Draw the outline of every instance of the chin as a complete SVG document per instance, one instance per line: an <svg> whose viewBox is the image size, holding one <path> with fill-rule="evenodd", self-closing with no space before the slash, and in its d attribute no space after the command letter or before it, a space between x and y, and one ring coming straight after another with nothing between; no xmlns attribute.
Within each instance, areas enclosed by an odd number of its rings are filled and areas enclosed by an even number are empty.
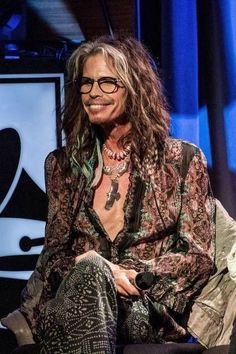
<svg viewBox="0 0 236 354"><path fill-rule="evenodd" d="M105 117L97 116L89 116L89 119L90 123L95 124L102 125L111 124L111 123L116 121L116 118Z"/></svg>

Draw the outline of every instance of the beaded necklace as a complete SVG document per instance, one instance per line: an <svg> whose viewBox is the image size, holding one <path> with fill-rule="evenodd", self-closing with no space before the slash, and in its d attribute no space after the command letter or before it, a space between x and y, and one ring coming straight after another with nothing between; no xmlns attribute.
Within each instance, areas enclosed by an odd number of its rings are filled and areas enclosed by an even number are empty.
<svg viewBox="0 0 236 354"><path fill-rule="evenodd" d="M110 210L114 204L114 202L119 200L120 198L120 193L118 192L119 186L119 179L124 173L128 171L130 160L130 153L131 149L130 145L125 149L122 151L118 153L113 151L106 146L106 144L103 144L103 149L109 158L115 160L119 161L124 160L124 161L114 166L103 166L103 170L104 174L108 175L111 181L111 185L109 190L107 193L107 199L105 204L105 208L106 210Z"/></svg>

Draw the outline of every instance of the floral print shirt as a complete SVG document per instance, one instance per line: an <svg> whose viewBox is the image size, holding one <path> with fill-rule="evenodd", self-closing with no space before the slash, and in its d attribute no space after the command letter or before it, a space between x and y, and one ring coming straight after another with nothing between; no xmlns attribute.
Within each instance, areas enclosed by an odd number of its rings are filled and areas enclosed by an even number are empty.
<svg viewBox="0 0 236 354"><path fill-rule="evenodd" d="M181 140L168 138L165 145L163 161L154 178L155 183L151 185L142 181L137 172L133 170L130 175L130 183L124 207L124 228L118 234L114 241L111 241L92 206L95 189L87 187L82 176L78 181L75 177L65 178L60 168L59 157L63 150L53 152L47 157L45 166L47 191L49 202L48 219L46 228L45 245L35 270L24 291L21 309L33 329L41 309L47 301L53 298L61 281L74 265L75 256L93 249L108 260L125 268L134 269L139 272L147 270L155 273L157 279L147 293L150 298L178 314L183 314L195 296L207 281L214 268L215 240L215 204L210 187L205 158L201 150L194 145Z"/></svg>

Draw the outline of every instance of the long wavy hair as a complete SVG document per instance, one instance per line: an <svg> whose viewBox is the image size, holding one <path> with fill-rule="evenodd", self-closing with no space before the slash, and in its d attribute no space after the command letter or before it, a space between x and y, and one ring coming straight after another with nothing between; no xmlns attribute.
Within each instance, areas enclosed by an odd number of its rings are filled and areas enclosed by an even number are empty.
<svg viewBox="0 0 236 354"><path fill-rule="evenodd" d="M68 86L66 90L65 100L65 104L63 112L63 128L66 139L67 162L72 156L76 156L76 160L81 167L90 159L95 150L95 145L97 140L102 141L102 136L99 127L91 124L83 108L81 97L75 84L76 80L82 77L84 64L88 58L99 53L103 54L106 61L112 63L118 77L122 82L126 89L125 116L132 125L132 129L126 137L123 137L121 142L124 147L127 143L131 143L132 149L131 159L134 166L138 171L143 179L146 180L152 175L160 162L165 141L169 134L169 117L166 100L158 73L155 67L153 59L144 45L133 38L120 38L100 37L93 41L86 42L78 47L73 53L69 59L67 64L68 78Z"/></svg>

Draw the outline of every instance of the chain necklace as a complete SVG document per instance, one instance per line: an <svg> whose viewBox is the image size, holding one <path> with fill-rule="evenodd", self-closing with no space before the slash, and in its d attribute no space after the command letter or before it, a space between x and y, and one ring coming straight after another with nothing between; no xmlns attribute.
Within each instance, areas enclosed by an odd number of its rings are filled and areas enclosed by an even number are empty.
<svg viewBox="0 0 236 354"><path fill-rule="evenodd" d="M105 166L104 164L103 168L103 172L107 175L110 175L115 174L113 173L120 174L121 172L121 176L123 174L123 170L128 168L127 167L128 161L124 161L124 162L117 164L119 165L109 166Z"/></svg>
<svg viewBox="0 0 236 354"><path fill-rule="evenodd" d="M129 165L129 161L125 161L115 166L103 166L103 170L104 174L108 175L111 181L111 185L109 190L107 193L107 199L105 204L105 208L106 210L110 210L116 200L117 202L120 198L120 193L118 192L119 186L119 179L124 173L128 171Z"/></svg>

